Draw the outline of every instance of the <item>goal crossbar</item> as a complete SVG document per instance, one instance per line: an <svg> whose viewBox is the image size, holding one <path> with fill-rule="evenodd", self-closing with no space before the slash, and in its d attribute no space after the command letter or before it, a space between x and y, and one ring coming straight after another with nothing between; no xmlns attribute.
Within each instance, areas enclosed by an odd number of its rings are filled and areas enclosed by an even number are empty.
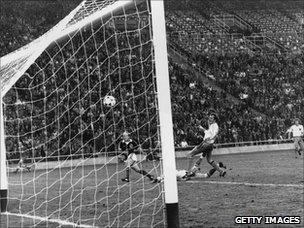
<svg viewBox="0 0 304 228"><path fill-rule="evenodd" d="M54 42L58 41L63 38L72 33L101 18L101 17L105 20L114 12L122 8L122 7L126 7L135 0L124 0L122 1L118 0L112 4L106 7L96 11L90 15L70 25L69 25L74 16L79 12L83 6L85 2L85 0L75 9L55 26L43 35L24 47L21 48L14 52L0 58L0 80L2 80L1 95L3 98L7 92L25 72L32 63L40 56L43 51L47 48ZM10 65L14 63L16 67L12 68ZM136 2L142 2L145 0L136 0ZM6 68L9 68L10 70L5 71Z"/></svg>

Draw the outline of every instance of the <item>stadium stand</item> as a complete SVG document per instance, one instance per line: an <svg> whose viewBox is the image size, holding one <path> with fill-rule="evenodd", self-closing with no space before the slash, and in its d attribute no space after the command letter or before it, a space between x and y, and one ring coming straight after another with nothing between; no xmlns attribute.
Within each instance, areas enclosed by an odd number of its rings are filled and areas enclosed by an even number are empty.
<svg viewBox="0 0 304 228"><path fill-rule="evenodd" d="M71 9L77 5L82 0L68 1L50 1L44 0L38 1L34 0L24 1L11 1L5 0L1 2L0 28L1 32L0 37L0 56L7 54L29 43L46 32L62 19Z"/></svg>

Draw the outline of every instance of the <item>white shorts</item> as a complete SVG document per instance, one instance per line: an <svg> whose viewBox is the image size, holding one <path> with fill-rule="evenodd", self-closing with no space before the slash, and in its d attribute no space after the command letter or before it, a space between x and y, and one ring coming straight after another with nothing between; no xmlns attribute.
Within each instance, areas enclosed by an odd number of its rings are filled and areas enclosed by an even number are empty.
<svg viewBox="0 0 304 228"><path fill-rule="evenodd" d="M132 154L129 154L125 162L128 167L130 167L135 164L136 164L138 160L137 161L137 157L135 153L130 153Z"/></svg>

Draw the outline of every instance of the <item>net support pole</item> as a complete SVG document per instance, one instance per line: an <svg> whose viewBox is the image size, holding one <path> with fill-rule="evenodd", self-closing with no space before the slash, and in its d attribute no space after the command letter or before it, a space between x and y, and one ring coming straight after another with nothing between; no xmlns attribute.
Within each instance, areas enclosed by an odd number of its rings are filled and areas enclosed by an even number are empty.
<svg viewBox="0 0 304 228"><path fill-rule="evenodd" d="M1 90L0 92L0 212L2 212L6 211L7 205L7 194L8 184L7 180L6 163L6 150L5 146L4 129L4 121L3 110L2 99ZM1 80L0 83L0 88L2 88L1 85Z"/></svg>
<svg viewBox="0 0 304 228"><path fill-rule="evenodd" d="M151 0L152 25L155 60L156 79L158 95L158 103L160 123L160 132L163 163L164 183L165 198L167 222L167 227L171 228L179 227L178 200L176 173L175 153L173 133L172 114L171 107L170 86L169 82L168 61L167 50L165 21L164 4L163 0Z"/></svg>

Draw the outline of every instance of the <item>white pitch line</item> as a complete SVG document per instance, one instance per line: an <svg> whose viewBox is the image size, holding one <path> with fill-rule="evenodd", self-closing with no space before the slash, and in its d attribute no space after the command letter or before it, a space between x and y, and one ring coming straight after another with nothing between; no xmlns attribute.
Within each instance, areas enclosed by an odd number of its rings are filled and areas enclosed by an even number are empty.
<svg viewBox="0 0 304 228"><path fill-rule="evenodd" d="M50 219L45 217L35 216L24 214L19 214L7 212L1 213L3 215L15 216L20 217L27 218L35 220L39 220L41 221L48 222L57 223L61 225L67 225L75 227L84 228L95 228L95 226L80 224L75 223L71 222L64 221L59 219Z"/></svg>
<svg viewBox="0 0 304 228"><path fill-rule="evenodd" d="M203 184L204 183L209 184L213 184L232 185L240 185L249 186L260 187L258 186L265 187L287 187L304 188L304 184L283 184L263 183L259 183L241 182L237 182L217 181L207 181L199 180L195 179L197 180L182 181L184 182L191 183L199 183ZM113 185L106 185L102 187L109 188L120 188L127 185L132 185L142 184L140 183L135 183L130 182L128 183ZM23 184L17 181L11 181L9 182L13 184L11 185L21 185ZM75 189L72 191L81 191L84 189Z"/></svg>
<svg viewBox="0 0 304 228"><path fill-rule="evenodd" d="M188 181L185 182L192 183L200 183L213 184L230 185L241 185L245 186L260 187L291 187L300 188L304 188L304 185L302 184L282 184L264 183L259 183L241 182L234 182L216 181L202 181L196 180L198 181L192 180Z"/></svg>

